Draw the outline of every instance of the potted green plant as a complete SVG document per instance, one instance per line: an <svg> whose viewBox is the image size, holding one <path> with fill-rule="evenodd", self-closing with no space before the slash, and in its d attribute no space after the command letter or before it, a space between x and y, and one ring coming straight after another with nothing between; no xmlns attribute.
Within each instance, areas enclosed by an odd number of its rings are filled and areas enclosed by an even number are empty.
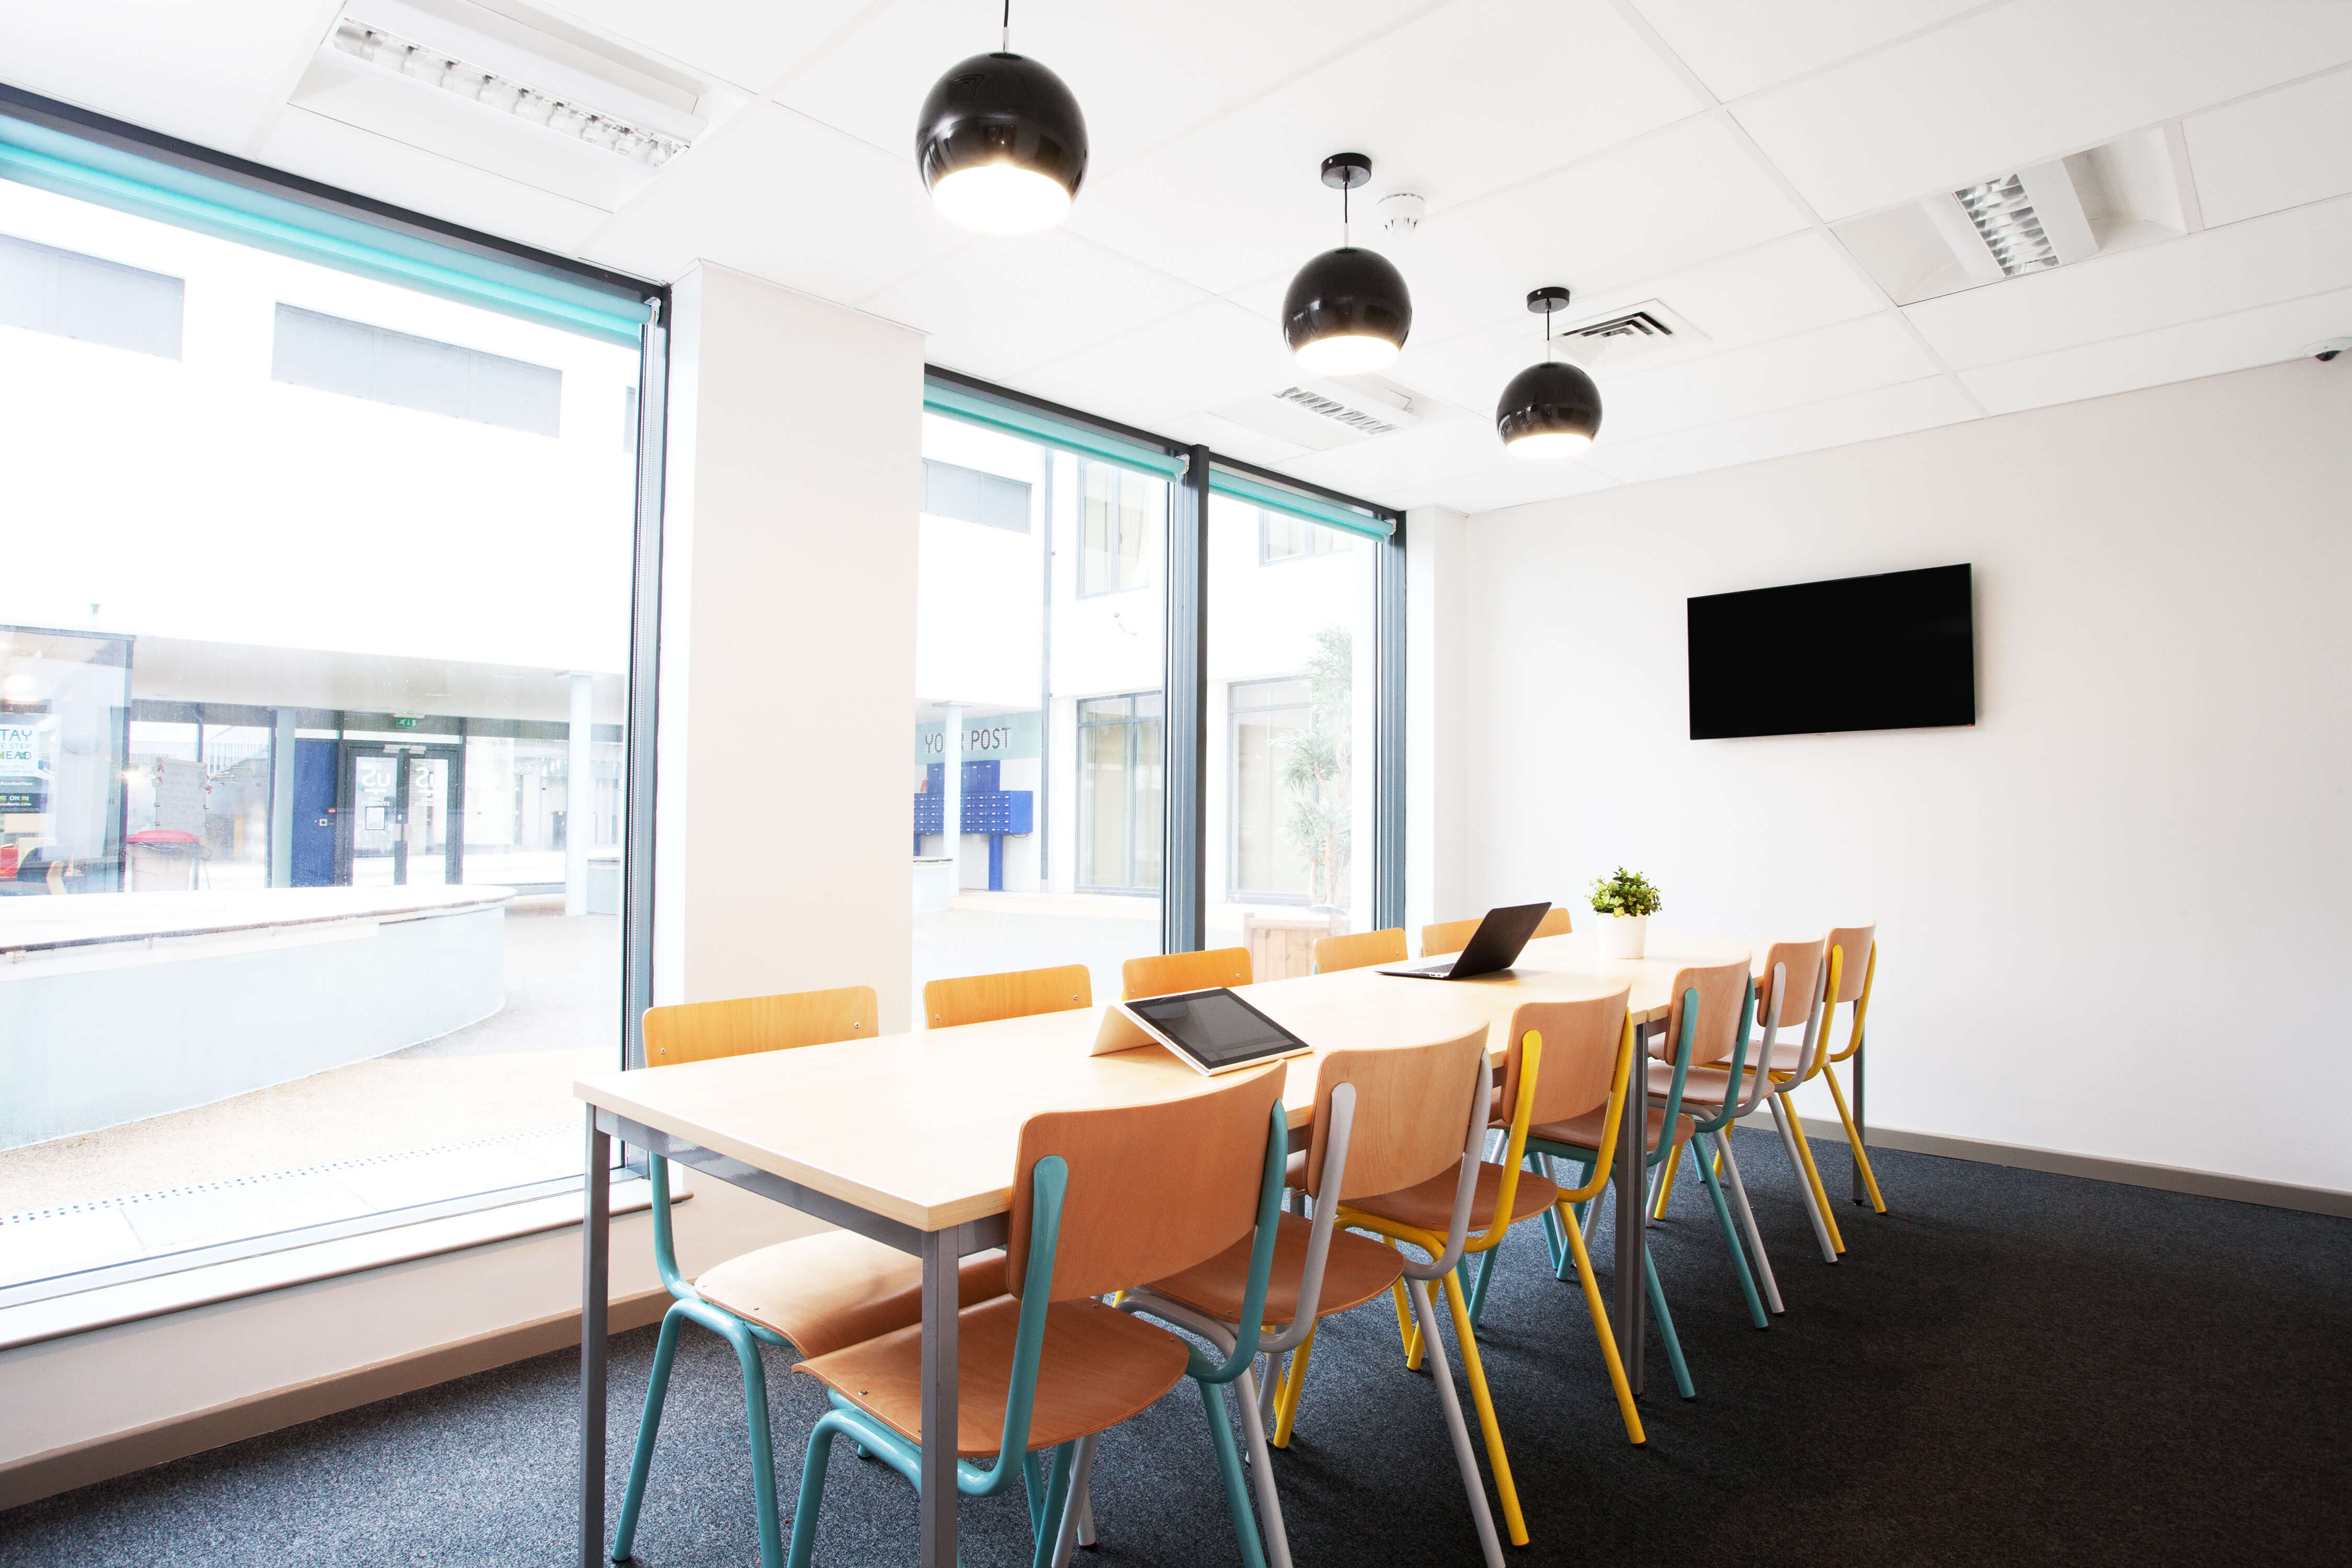
<svg viewBox="0 0 2352 1568"><path fill-rule="evenodd" d="M1600 931L1601 956L1615 959L1639 959L1644 952L1647 917L1662 908L1661 893L1640 874L1629 872L1621 866L1612 875L1593 881L1591 901L1595 913L1610 917Z"/></svg>

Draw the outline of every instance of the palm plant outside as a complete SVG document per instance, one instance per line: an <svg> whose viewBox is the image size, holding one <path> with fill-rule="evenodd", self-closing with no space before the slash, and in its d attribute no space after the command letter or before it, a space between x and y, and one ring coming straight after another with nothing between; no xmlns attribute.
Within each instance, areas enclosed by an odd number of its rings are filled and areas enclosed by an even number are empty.
<svg viewBox="0 0 2352 1568"><path fill-rule="evenodd" d="M1310 898L1315 905L1345 909L1352 822L1350 740L1353 663L1351 633L1343 626L1330 626L1315 633L1316 650L1307 663L1310 711L1310 727L1286 739L1281 777L1291 802L1287 828L1291 842L1310 862Z"/></svg>

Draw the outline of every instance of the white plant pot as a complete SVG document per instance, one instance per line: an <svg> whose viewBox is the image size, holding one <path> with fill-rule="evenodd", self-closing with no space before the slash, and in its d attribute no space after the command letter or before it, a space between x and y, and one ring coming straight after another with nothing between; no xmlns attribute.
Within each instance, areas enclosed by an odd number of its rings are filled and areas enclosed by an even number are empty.
<svg viewBox="0 0 2352 1568"><path fill-rule="evenodd" d="M1646 916L1617 916L1607 917L1601 925L1600 934L1601 955L1608 959L1639 959L1643 956L1646 932Z"/></svg>

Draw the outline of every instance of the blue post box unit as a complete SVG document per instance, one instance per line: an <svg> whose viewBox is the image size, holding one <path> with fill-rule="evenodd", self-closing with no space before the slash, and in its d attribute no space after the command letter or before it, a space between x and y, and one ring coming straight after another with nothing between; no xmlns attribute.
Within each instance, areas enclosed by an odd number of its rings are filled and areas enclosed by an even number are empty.
<svg viewBox="0 0 2352 1568"><path fill-rule="evenodd" d="M991 760L961 763L961 833L989 836L989 890L1003 889L1003 847L1006 836L1024 836L1034 832L1034 792L1024 790L1007 791L1001 787L1001 762ZM944 762L926 764L925 790L913 795L913 827L915 852L919 855L922 836L944 834Z"/></svg>

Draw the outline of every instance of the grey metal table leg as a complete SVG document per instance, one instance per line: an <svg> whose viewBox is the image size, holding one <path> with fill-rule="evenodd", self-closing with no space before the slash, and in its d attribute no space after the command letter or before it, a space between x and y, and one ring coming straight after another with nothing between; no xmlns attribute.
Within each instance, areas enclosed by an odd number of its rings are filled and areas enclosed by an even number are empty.
<svg viewBox="0 0 2352 1568"><path fill-rule="evenodd" d="M1857 1047L1852 1058L1853 1101L1851 1110L1857 1139L1866 1149L1866 1124L1864 1113L1864 1071L1866 1044ZM1867 1203L1868 1194L1860 1157L1852 1157L1852 1201L1858 1205Z"/></svg>
<svg viewBox="0 0 2352 1568"><path fill-rule="evenodd" d="M919 1563L922 1568L957 1568L957 1344L960 1296L956 1229L925 1233L921 1239L921 1373L920 1405L923 1439L919 1494Z"/></svg>
<svg viewBox="0 0 2352 1568"><path fill-rule="evenodd" d="M583 1190L580 1437L581 1445L579 1561L582 1568L601 1568L604 1561L604 1530L610 1191L610 1137L597 1128L595 1109L589 1108L587 1121Z"/></svg>
<svg viewBox="0 0 2352 1568"><path fill-rule="evenodd" d="M1626 1094L1615 1174L1617 1195L1615 1268L1617 1301L1615 1316L1620 1354L1633 1393L1643 1392L1646 1298L1643 1285L1646 1242L1643 1199L1647 1186L1643 1179L1646 1114L1647 1026L1635 1029L1636 1056Z"/></svg>

